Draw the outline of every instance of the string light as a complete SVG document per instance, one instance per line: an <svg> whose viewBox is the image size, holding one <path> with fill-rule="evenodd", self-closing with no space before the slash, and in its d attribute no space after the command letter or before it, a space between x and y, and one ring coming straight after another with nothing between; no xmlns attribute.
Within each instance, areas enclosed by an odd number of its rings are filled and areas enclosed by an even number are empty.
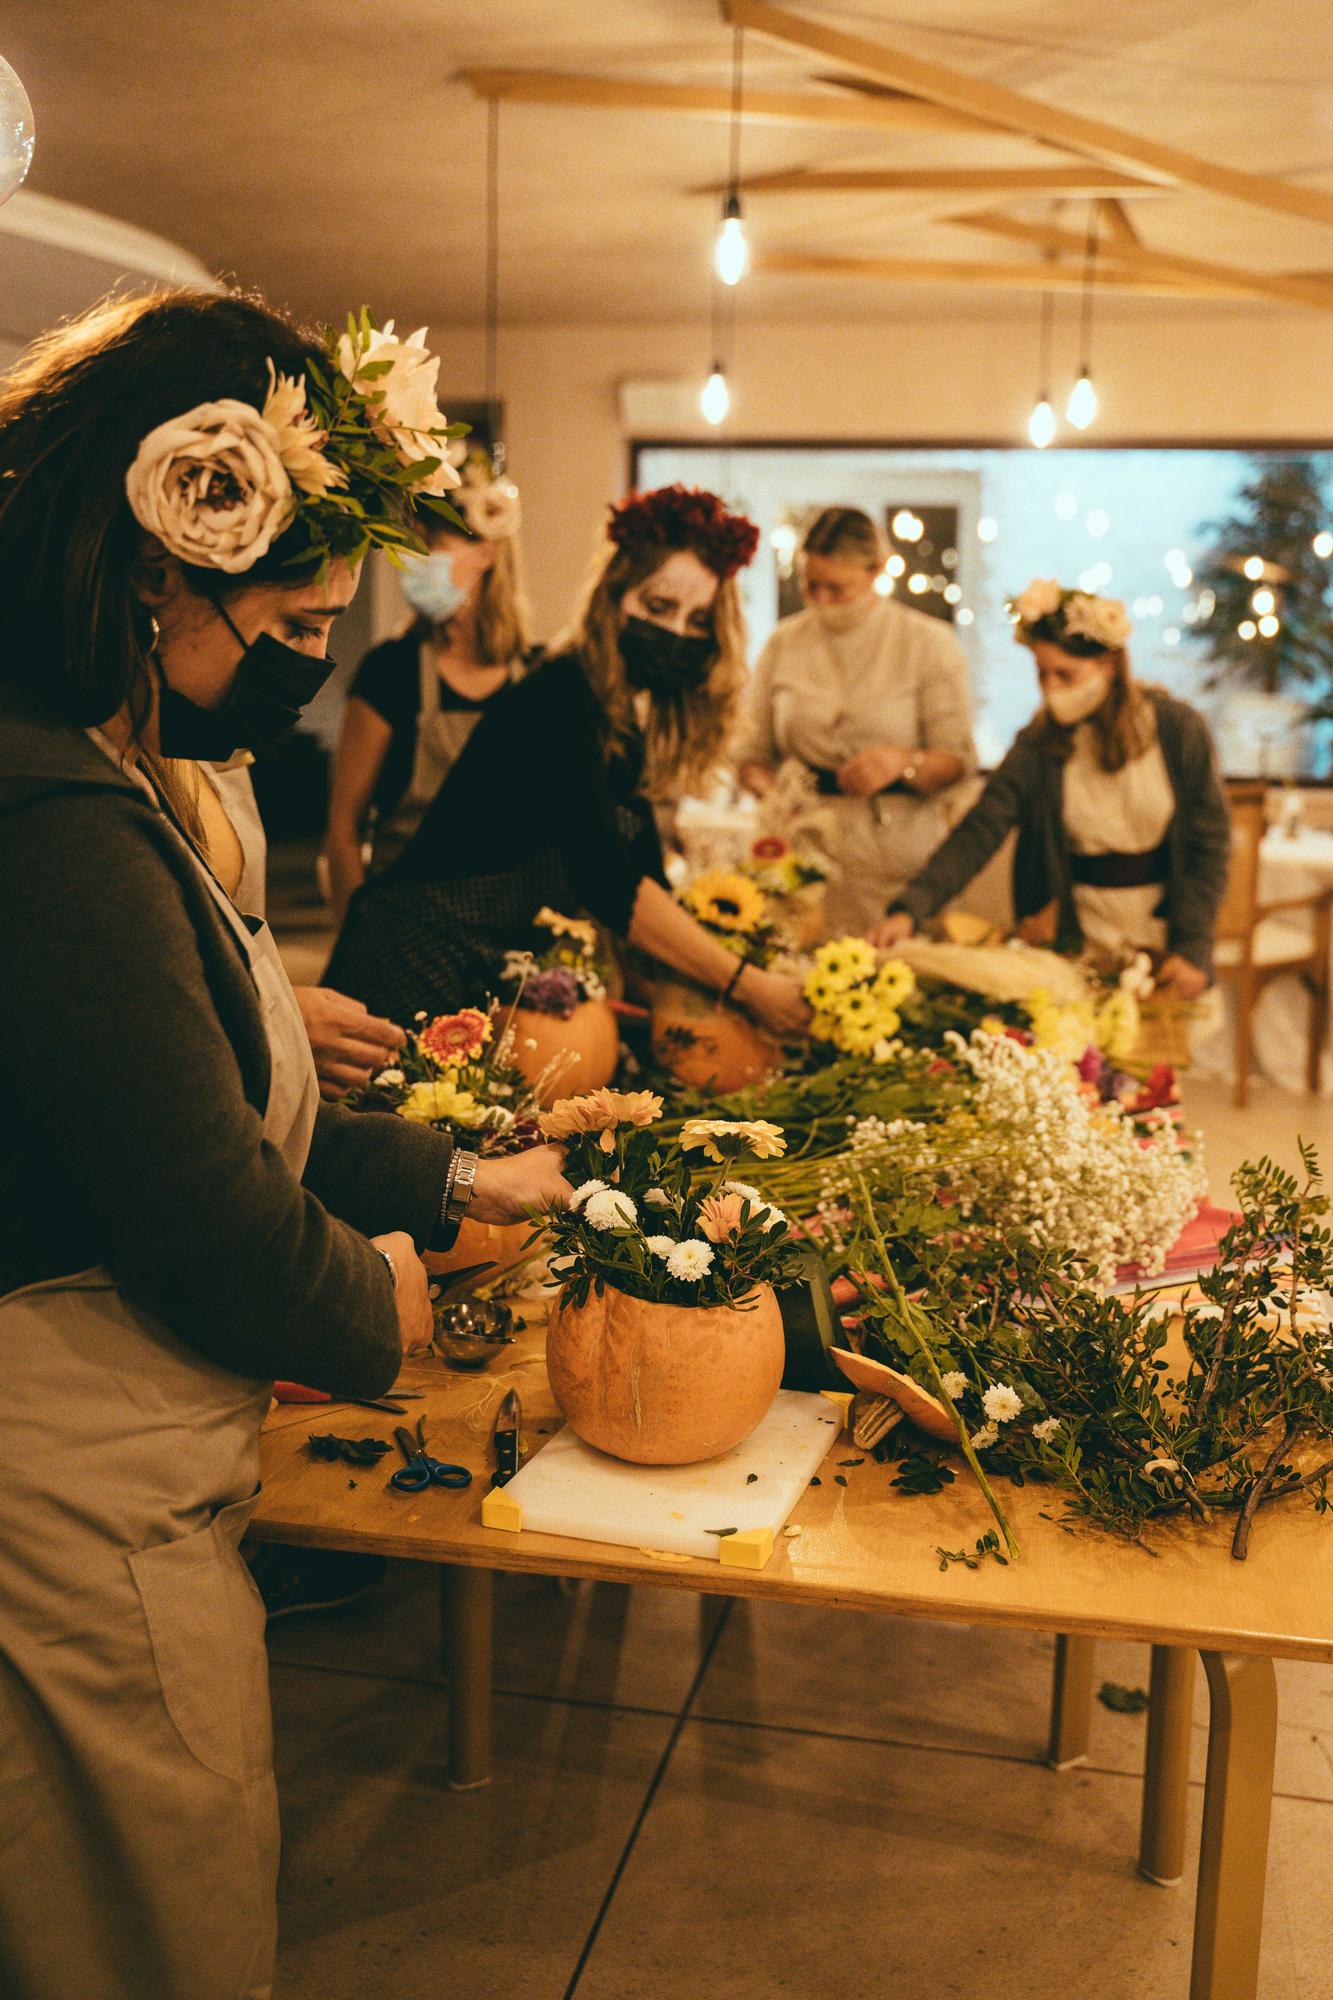
<svg viewBox="0 0 1333 2000"><path fill-rule="evenodd" d="M897 540L913 543L921 539L924 532L924 522L909 509L905 508L898 510L893 517L891 524L891 531Z"/></svg>
<svg viewBox="0 0 1333 2000"><path fill-rule="evenodd" d="M1267 615L1260 618L1258 622L1258 631L1260 636L1266 639L1276 637L1280 629L1280 620L1274 615Z"/></svg>
<svg viewBox="0 0 1333 2000"><path fill-rule="evenodd" d="M1241 621L1237 628L1240 638L1247 641L1255 639L1258 629L1254 620L1246 619Z"/></svg>
<svg viewBox="0 0 1333 2000"><path fill-rule="evenodd" d="M729 287L737 286L749 270L750 254L739 198L740 157L743 99L743 30L738 27L734 30L728 191L723 206L722 219L714 248L713 265L719 281Z"/></svg>
<svg viewBox="0 0 1333 2000"><path fill-rule="evenodd" d="M1333 555L1333 534L1326 530L1316 534L1313 540L1312 546L1314 554L1321 559L1327 559Z"/></svg>
<svg viewBox="0 0 1333 2000"><path fill-rule="evenodd" d="M1094 538L1098 538L1106 534L1110 524L1108 514L1101 508L1089 512L1085 524L1087 533Z"/></svg>
<svg viewBox="0 0 1333 2000"><path fill-rule="evenodd" d="M1274 594L1269 588L1261 588L1253 593L1251 599L1251 607L1255 613L1262 616L1273 613L1276 607L1276 599Z"/></svg>
<svg viewBox="0 0 1333 2000"><path fill-rule="evenodd" d="M714 364L712 372L706 382L700 396L700 409L704 418L710 425L717 426L723 423L730 411L731 397L723 366L720 358Z"/></svg>
<svg viewBox="0 0 1333 2000"><path fill-rule="evenodd" d="M1080 432L1086 431L1096 418L1099 406L1091 375L1090 354L1096 262L1098 246L1097 231L1098 210L1095 203L1090 206L1086 244L1081 313L1081 366L1079 376L1071 392L1066 409L1066 420Z"/></svg>
<svg viewBox="0 0 1333 2000"><path fill-rule="evenodd" d="M979 540L984 543L992 543L998 538L998 524L993 517L984 516L979 519L977 526L977 535Z"/></svg>
<svg viewBox="0 0 1333 2000"><path fill-rule="evenodd" d="M874 591L882 597L887 597L893 593L895 586L895 577L885 568L876 575L873 585Z"/></svg>
<svg viewBox="0 0 1333 2000"><path fill-rule="evenodd" d="M1056 432L1056 419L1049 395L1049 377L1054 305L1053 293L1048 290L1042 296L1040 325L1039 396L1028 421L1028 435L1034 449L1046 449L1052 442Z"/></svg>
<svg viewBox="0 0 1333 2000"><path fill-rule="evenodd" d="M1258 581L1263 577L1265 566L1263 559L1256 555L1246 559L1243 566L1243 573L1247 580Z"/></svg>
<svg viewBox="0 0 1333 2000"><path fill-rule="evenodd" d="M1038 449L1045 449L1052 443L1056 430L1055 413L1047 396L1043 394L1031 413L1028 426L1028 435L1033 446Z"/></svg>

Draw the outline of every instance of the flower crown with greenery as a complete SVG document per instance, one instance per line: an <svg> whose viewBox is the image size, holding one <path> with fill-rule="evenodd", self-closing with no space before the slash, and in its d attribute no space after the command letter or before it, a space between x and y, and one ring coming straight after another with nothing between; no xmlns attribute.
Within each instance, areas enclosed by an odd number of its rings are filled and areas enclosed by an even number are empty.
<svg viewBox="0 0 1333 2000"><path fill-rule="evenodd" d="M1050 643L1078 657L1092 657L1124 646L1133 630L1123 602L1083 590L1067 589L1054 579L1036 579L1017 596L1007 601L1006 608L1015 625L1015 636L1021 644Z"/></svg>
<svg viewBox="0 0 1333 2000"><path fill-rule="evenodd" d="M521 520L519 488L502 474L502 453L493 453L480 444L471 446L455 445L448 453L449 463L458 469L460 480L455 503L473 536L488 541L507 539L517 535Z"/></svg>
<svg viewBox="0 0 1333 2000"><path fill-rule="evenodd" d="M243 575L282 537L291 550L283 566L301 571L336 560L356 562L375 546L396 560L424 549L409 521L412 507L433 511L461 528L466 524L442 495L462 484L448 447L468 426L447 424L435 401L439 359L425 350L425 327L405 339L395 336L391 319L381 330L365 307L340 336L328 329L326 365L310 359L299 378L279 374L268 361L269 391L260 409L232 397L200 404L147 433L126 476L126 495L136 521L182 562Z"/></svg>

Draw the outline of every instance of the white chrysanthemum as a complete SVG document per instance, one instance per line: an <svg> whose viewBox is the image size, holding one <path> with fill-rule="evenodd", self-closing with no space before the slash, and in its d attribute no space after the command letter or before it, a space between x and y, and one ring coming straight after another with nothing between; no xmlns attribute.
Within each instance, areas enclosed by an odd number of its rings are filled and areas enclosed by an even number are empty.
<svg viewBox="0 0 1333 2000"><path fill-rule="evenodd" d="M941 1379L945 1392L950 1399L956 1401L966 1392L968 1385L968 1379L964 1373L955 1370L944 1373Z"/></svg>
<svg viewBox="0 0 1333 2000"><path fill-rule="evenodd" d="M689 1239L675 1245L666 1262L671 1276L681 1281L696 1282L706 1276L714 1260L714 1252L710 1245L699 1239Z"/></svg>
<svg viewBox="0 0 1333 2000"><path fill-rule="evenodd" d="M1042 1442L1050 1442L1059 1430L1061 1426L1059 1417L1048 1417L1033 1426L1033 1436Z"/></svg>
<svg viewBox="0 0 1333 2000"><path fill-rule="evenodd" d="M672 1207L672 1198L662 1187L652 1187L645 1192L642 1198L645 1205L653 1208L664 1209Z"/></svg>
<svg viewBox="0 0 1333 2000"><path fill-rule="evenodd" d="M576 1211L594 1195L606 1191L610 1185L605 1181L597 1178L590 1178L574 1190L570 1197L568 1205L571 1211Z"/></svg>
<svg viewBox="0 0 1333 2000"><path fill-rule="evenodd" d="M589 1223L602 1231L634 1227L638 1220L636 1207L631 1197L620 1190L605 1188L591 1194L583 1205L582 1212Z"/></svg>
<svg viewBox="0 0 1333 2000"><path fill-rule="evenodd" d="M668 1261L675 1250L678 1246L676 1240L664 1234L652 1235L646 1239L648 1250L663 1261Z"/></svg>
<svg viewBox="0 0 1333 2000"><path fill-rule="evenodd" d="M376 1087L392 1088L405 1084L405 1075L402 1069L397 1067L389 1067L376 1074L372 1080Z"/></svg>
<svg viewBox="0 0 1333 2000"><path fill-rule="evenodd" d="M426 351L424 326L405 340L394 334L394 321L388 320L382 330L372 330L359 348L347 334L341 337L338 350L339 367L366 400L374 428L395 447L403 465L413 465L426 458L440 458L440 464L412 489L415 494L440 495L461 485L460 474L447 458L448 440L439 435L448 425L437 404L436 387L440 360ZM385 371L368 377L364 372L369 364Z"/></svg>
<svg viewBox="0 0 1333 2000"><path fill-rule="evenodd" d="M985 1450L997 1442L999 1434L996 1425L989 1423L971 1435L970 1441L972 1448L977 1451Z"/></svg>
<svg viewBox="0 0 1333 2000"><path fill-rule="evenodd" d="M1021 1413L1022 1406L1020 1398L1010 1385L996 1384L986 1389L982 1398L983 1408L988 1419L996 1425L1011 1421Z"/></svg>

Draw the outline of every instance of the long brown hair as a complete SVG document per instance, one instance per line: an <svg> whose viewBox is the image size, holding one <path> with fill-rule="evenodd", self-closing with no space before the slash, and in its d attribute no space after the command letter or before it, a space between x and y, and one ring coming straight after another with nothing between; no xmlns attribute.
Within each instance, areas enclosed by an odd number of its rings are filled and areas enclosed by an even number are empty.
<svg viewBox="0 0 1333 2000"><path fill-rule="evenodd" d="M478 593L474 647L479 665L507 665L531 650L531 616L524 583L520 550L515 535L495 538L495 559L482 576ZM417 527L431 548L441 547L446 539L465 540L455 528L442 529L439 517L417 515ZM426 633L432 621L418 616L414 628Z"/></svg>
<svg viewBox="0 0 1333 2000"><path fill-rule="evenodd" d="M720 760L746 683L745 626L737 582L731 577L720 580L713 608L714 655L703 685L670 699L654 694L645 731L646 752L643 788L649 799L672 801L705 782ZM619 651L620 607L625 594L650 578L679 549L662 545L620 548L608 542L596 557L571 626L552 645L552 651L577 650L604 717L604 745L608 756L624 748L636 731L633 699Z"/></svg>
<svg viewBox="0 0 1333 2000"><path fill-rule="evenodd" d="M1145 752L1152 738L1153 712L1150 697L1132 675L1127 650L1122 646L1091 657L1110 665L1111 685L1106 699L1088 720L1093 730L1098 764L1107 772L1116 772ZM1073 754L1075 729L1061 724L1043 707L1041 718L1047 751L1056 761L1064 763Z"/></svg>

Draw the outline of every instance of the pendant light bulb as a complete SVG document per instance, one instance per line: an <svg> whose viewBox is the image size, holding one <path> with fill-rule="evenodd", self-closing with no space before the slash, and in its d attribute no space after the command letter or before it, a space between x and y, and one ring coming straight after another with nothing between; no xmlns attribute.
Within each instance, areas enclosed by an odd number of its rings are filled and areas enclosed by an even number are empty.
<svg viewBox="0 0 1333 2000"><path fill-rule="evenodd" d="M714 269L719 280L730 288L736 286L749 271L750 253L738 197L731 195L726 201L713 255Z"/></svg>
<svg viewBox="0 0 1333 2000"><path fill-rule="evenodd" d="M1056 420L1054 411L1047 395L1043 394L1031 413L1028 426L1028 432L1031 443L1036 449L1045 449L1053 442L1056 429Z"/></svg>
<svg viewBox="0 0 1333 2000"><path fill-rule="evenodd" d="M1087 430L1098 414L1098 398L1088 370L1085 366L1071 392L1066 411L1067 421L1079 431Z"/></svg>
<svg viewBox="0 0 1333 2000"><path fill-rule="evenodd" d="M729 412L731 398L721 360L715 362L713 369L701 393L700 400L701 414L710 425L719 426L726 418Z"/></svg>

